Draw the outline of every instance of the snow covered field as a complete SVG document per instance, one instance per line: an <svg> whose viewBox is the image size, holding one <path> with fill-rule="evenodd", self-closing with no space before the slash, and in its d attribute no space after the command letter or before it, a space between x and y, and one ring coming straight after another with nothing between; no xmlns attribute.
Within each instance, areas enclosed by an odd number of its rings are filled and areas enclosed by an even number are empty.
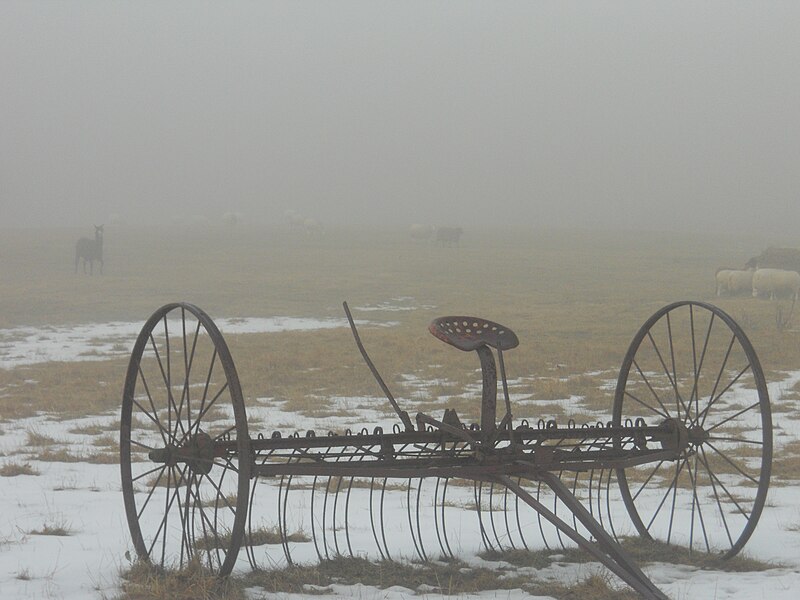
<svg viewBox="0 0 800 600"><path fill-rule="evenodd" d="M118 572L126 567L134 554L123 505L118 464L113 464L120 414L98 414L70 420L56 420L46 415L0 423L0 468L29 466L31 473L0 478L0 598L111 598L118 592ZM725 573L663 563L650 564L643 569L671 599L783 599L795 598L800 582L800 492L796 483L772 487L760 522L745 550L748 556L782 565L769 571L750 573ZM126 355L141 324L113 323L100 326L0 331L0 367L7 368L48 360L100 360L109 355ZM248 417L260 425L251 429L269 435L274 424L291 422L297 431L312 429L341 431L351 426L392 427L384 412L369 407L386 403L383 398L330 398L330 404L349 416L329 416L319 420L283 410L284 403L264 397L248 409ZM487 565L477 554L482 550L476 513L466 508L471 493L454 490L447 523L456 554L470 564ZM394 557L413 558L413 541L407 529L406 492L387 492L386 517ZM264 319L218 320L223 333L253 332L347 326L342 320ZM376 598L439 597L430 591L399 588L380 590L361 585L349 586L335 585L322 596L368 599ZM602 568L594 563L577 564L556 563L542 570L519 568L518 573L570 583ZM257 519L273 520L277 493L276 483L258 482ZM378 557L367 519L354 519L353 546L357 553ZM785 444L800 440L800 422L795 413L782 413L776 445L776 457ZM770 383L772 405L782 404L782 395L800 379L800 373L786 373L782 380ZM295 544L295 560L310 562L318 560L312 542ZM530 596L520 590L483 592L474 597L515 599ZM280 565L284 559L279 545L259 556L264 565ZM527 400L523 390L526 380L512 380L512 400L523 405ZM366 511L369 501L364 490L354 491L354 511ZM618 502L613 507L616 523L624 529L625 511ZM41 459L44 450L67 457L67 463ZM250 569L243 550L236 571ZM298 514L303 515L308 496L299 495ZM252 598L272 597L261 589L251 589ZM408 378L420 391L432 383ZM298 515L296 527L307 530L310 524ZM43 535L61 529L67 535ZM563 399L565 409L575 400ZM423 523L423 531L432 531Z"/></svg>

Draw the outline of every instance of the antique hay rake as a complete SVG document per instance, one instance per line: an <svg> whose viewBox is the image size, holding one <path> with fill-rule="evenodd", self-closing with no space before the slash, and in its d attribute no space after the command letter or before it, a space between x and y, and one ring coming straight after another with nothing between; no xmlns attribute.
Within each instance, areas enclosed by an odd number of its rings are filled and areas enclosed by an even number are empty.
<svg viewBox="0 0 800 600"><path fill-rule="evenodd" d="M124 388L120 440L122 487L129 528L138 557L162 566L180 566L195 558L223 577L231 572L242 545L252 566L259 566L258 552L278 543L290 564L293 552L311 548L292 535L294 512L309 502L311 542L319 560L355 552L361 543L374 543L381 558L391 558L390 548L398 531L410 537L417 555L428 560L432 541L444 557L453 556L448 520L465 513L451 499L470 493L482 543L490 551L529 547L530 531L538 532L544 545L571 543L583 548L645 598L666 598L617 543L623 506L639 535L731 557L749 540L764 507L772 460L772 424L766 382L755 351L740 327L723 310L703 302L681 301L658 310L635 334L618 376L610 421L579 426L540 419L536 425L513 417L503 354L518 345L517 336L508 328L484 319L460 316L435 319L428 328L435 337L461 350L477 352L482 370L481 423L465 425L454 410L446 409L441 420L419 412L413 420L401 409L365 352L348 307L344 305L358 348L398 416L392 431L375 430L250 436L238 375L225 341L209 315L189 303L168 304L156 311L144 325L132 352ZM265 489L277 520L273 530L263 529L255 513ZM498 368L505 414L497 421ZM611 501L612 481L619 487L622 504ZM398 500L407 518L398 519L390 506Z"/></svg>

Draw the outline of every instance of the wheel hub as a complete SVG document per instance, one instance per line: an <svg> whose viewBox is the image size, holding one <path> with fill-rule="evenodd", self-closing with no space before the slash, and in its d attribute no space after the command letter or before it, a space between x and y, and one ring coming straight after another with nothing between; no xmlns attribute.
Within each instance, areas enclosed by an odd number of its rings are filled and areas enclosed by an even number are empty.
<svg viewBox="0 0 800 600"><path fill-rule="evenodd" d="M200 474L207 475L213 467L214 445L212 438L206 433L201 431L190 437L182 446L168 445L163 448L152 450L148 455L151 460L155 462L168 464L170 466L175 466L180 463L187 464L192 471Z"/></svg>
<svg viewBox="0 0 800 600"><path fill-rule="evenodd" d="M701 445L706 442L709 438L709 433L702 426L698 425L693 426L688 428L688 440L691 445L697 446Z"/></svg>

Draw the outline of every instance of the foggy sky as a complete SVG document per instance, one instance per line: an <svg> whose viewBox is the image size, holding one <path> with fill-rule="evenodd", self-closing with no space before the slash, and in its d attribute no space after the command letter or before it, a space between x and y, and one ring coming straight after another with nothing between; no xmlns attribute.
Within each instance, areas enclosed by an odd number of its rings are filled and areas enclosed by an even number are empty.
<svg viewBox="0 0 800 600"><path fill-rule="evenodd" d="M201 215L215 221L231 209L261 223L282 222L284 209L293 209L327 224L366 223L598 227L799 233L800 222L800 3L794 2L334 2L0 2L0 226L88 225L115 217L126 223L159 223L180 215Z"/></svg>

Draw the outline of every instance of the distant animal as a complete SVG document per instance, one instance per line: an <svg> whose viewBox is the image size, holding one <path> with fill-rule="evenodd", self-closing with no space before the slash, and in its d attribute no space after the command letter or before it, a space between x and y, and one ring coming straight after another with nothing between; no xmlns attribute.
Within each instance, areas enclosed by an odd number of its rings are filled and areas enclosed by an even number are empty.
<svg viewBox="0 0 800 600"><path fill-rule="evenodd" d="M800 272L800 249L792 248L783 248L769 247L759 255L748 260L745 266L748 268L759 269L769 268L795 271Z"/></svg>
<svg viewBox="0 0 800 600"><path fill-rule="evenodd" d="M459 227L438 227L436 230L436 240L439 245L449 247L454 245L459 246L460 238L463 233L463 229Z"/></svg>
<svg viewBox="0 0 800 600"><path fill-rule="evenodd" d="M745 270L731 270L728 277L728 290L731 295L746 294L752 293L754 269L747 269Z"/></svg>
<svg viewBox="0 0 800 600"><path fill-rule="evenodd" d="M284 216L289 226L290 231L296 232L301 231L305 229L305 221L306 219L303 215L292 209L288 209L284 211Z"/></svg>
<svg viewBox="0 0 800 600"><path fill-rule="evenodd" d="M321 234L323 229L321 223L315 219L311 218L305 218L302 225L303 229L307 235L316 235Z"/></svg>
<svg viewBox="0 0 800 600"><path fill-rule="evenodd" d="M433 236L435 232L435 228L433 225L417 224L412 224L409 229L409 233L411 238L416 240L429 241Z"/></svg>
<svg viewBox="0 0 800 600"><path fill-rule="evenodd" d="M232 227L236 226L243 221L243 215L239 212L231 211L223 214L222 219L224 224L228 226Z"/></svg>
<svg viewBox="0 0 800 600"><path fill-rule="evenodd" d="M81 238L76 242L75 253L75 273L78 273L78 265L79 261L83 260L83 272L86 273L86 264L89 263L89 273L93 275L93 265L94 261L99 261L100 265L99 270L101 275L103 271L103 225L95 226L95 236L93 240L88 238Z"/></svg>
<svg viewBox="0 0 800 600"><path fill-rule="evenodd" d="M715 277L716 285L716 295L717 297L730 292L729 285L729 281L730 275L733 271L733 269L727 268L721 268L716 271Z"/></svg>
<svg viewBox="0 0 800 600"><path fill-rule="evenodd" d="M771 299L778 297L790 297L796 301L800 292L800 273L794 271L768 268L766 269L758 269L754 272L752 282L752 295L755 297L762 296L767 296Z"/></svg>

